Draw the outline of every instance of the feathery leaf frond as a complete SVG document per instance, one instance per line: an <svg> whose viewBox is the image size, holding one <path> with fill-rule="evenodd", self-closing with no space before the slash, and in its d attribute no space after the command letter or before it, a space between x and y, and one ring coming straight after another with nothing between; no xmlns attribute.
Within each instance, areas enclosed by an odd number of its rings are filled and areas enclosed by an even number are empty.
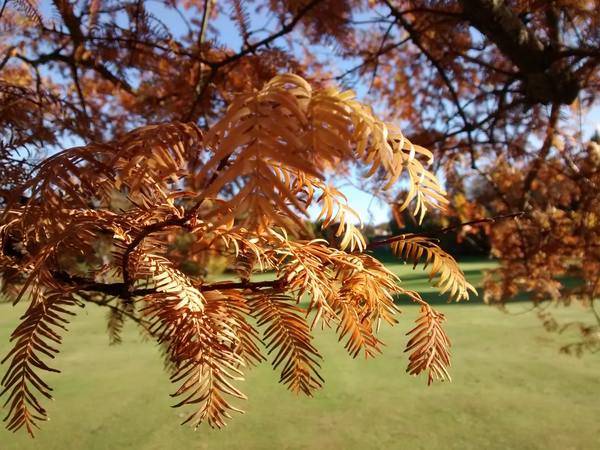
<svg viewBox="0 0 600 450"><path fill-rule="evenodd" d="M442 294L448 292L450 296L458 301L469 298L469 291L478 294L473 286L466 281L464 274L457 263L452 256L445 252L429 238L421 236L408 234L401 237L390 245L395 255L414 262L414 268L424 259L424 269L429 268L429 277L431 281L436 276L440 276L437 284L440 288Z"/></svg>
<svg viewBox="0 0 600 450"><path fill-rule="evenodd" d="M311 342L312 338L308 325L302 316L303 310L294 304L293 298L283 295L275 295L266 293L249 298L248 302L258 322L258 327L265 327L263 340L270 353L275 354L272 362L274 370L281 366L281 373L280 382L286 385L293 392L297 393L301 392L312 397L312 392L320 388L323 381L317 371L321 357Z"/></svg>
<svg viewBox="0 0 600 450"><path fill-rule="evenodd" d="M416 321L416 326L406 334L410 336L405 352L410 352L407 372L412 375L418 375L423 372L427 371L428 375L428 384L432 383L434 379L451 381L448 371L450 364L450 358L449 353L450 341L441 325L446 320L444 315L434 310L428 304L423 304L420 309L420 315Z"/></svg>
<svg viewBox="0 0 600 450"><path fill-rule="evenodd" d="M192 408L185 423L223 428L233 412L242 412L234 402L246 398L237 385L249 368L265 360L258 345L262 340L284 385L293 392L311 395L324 384L319 372L321 357L310 334L317 325L333 329L350 355L372 357L381 352L380 326L397 324L395 298L404 295L426 308L410 344L410 373L429 371L429 381L446 373L447 353L441 325L443 317L429 308L417 293L403 288L400 279L369 254L356 211L329 177L341 167L369 164L368 176L376 175L388 190L404 176L410 187L405 206L416 203L415 214L422 218L427 208L443 208L446 202L440 183L424 166L432 154L408 141L395 126L382 122L350 92L330 87L315 88L297 75L285 74L274 78L260 89L236 96L224 116L204 133L195 124L173 123L140 127L109 143L96 143L60 152L37 165L30 179L12 193L0 219L0 273L19 284L21 298L30 298L31 306L16 334L17 342L5 380L5 393L9 391L9 429L31 428L46 415L30 387L48 396L49 389L38 377L36 370L52 370L39 360L36 351L50 356L56 349L43 341L61 341L51 327L63 327L62 313L77 299L110 308L107 327L111 342L118 344L125 317L130 318L159 344L174 384L178 407ZM464 299L470 287L455 261L429 240L409 236L393 245L396 254L417 261L423 256L430 265L430 277L439 274L441 291ZM308 208L315 208L334 235L331 241L307 238L306 219ZM231 270L232 279L211 283L207 273L212 257ZM135 32L142 36L149 16L142 11L127 10L142 21ZM255 281L255 274L273 269L275 279ZM306 308L298 306L305 295L310 302Z"/></svg>
<svg viewBox="0 0 600 450"><path fill-rule="evenodd" d="M3 389L0 395L9 394L4 404L8 409L8 414L5 418L7 428L14 432L24 426L30 435L34 436L34 428L38 428L37 422L47 420L47 414L45 409L37 399L35 391L47 398L52 399L50 386L40 378L36 371L59 372L45 363L42 358L46 357L54 359L62 339L59 333L66 330L65 326L68 322L68 317L75 314L69 310L77 303L68 294L60 293L51 293L46 296L43 302L33 303L22 317L22 322L11 335L11 341L16 341L14 346L2 361L3 363L10 360L10 366L3 378L1 384Z"/></svg>

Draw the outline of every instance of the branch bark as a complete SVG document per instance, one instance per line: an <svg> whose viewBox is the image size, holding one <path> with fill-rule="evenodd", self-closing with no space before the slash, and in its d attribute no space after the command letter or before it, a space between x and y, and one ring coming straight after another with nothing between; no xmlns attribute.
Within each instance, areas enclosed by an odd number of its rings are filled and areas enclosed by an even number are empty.
<svg viewBox="0 0 600 450"><path fill-rule="evenodd" d="M580 89L580 85L572 71L560 63L558 43L551 45L545 45L523 22L514 11L501 0L460 0L465 18L501 50L519 70L525 82L526 95L533 103L547 103L570 104L576 99Z"/></svg>
<svg viewBox="0 0 600 450"><path fill-rule="evenodd" d="M79 276L69 274L65 272L58 271L52 273L55 280L75 288L80 291L105 294L111 297L117 297L125 300L129 300L133 297L141 297L153 294L157 292L155 288L143 289L137 289L129 292L129 285L123 282L107 283L101 283L94 280ZM266 288L277 288L282 286L282 280L276 279L277 280L259 281L255 282L244 280L239 282L229 281L198 285L198 290L202 292L218 290L226 290L237 289L254 291Z"/></svg>

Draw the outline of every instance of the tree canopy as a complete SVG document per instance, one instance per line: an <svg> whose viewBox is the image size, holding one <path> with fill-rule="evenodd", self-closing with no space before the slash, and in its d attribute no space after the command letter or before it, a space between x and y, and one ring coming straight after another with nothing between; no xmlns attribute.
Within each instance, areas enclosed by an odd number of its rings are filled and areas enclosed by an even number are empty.
<svg viewBox="0 0 600 450"><path fill-rule="evenodd" d="M319 387L318 351L309 340L312 325L333 326L351 355L378 353L380 344L375 333L380 321L394 323L394 296L403 295L423 306L408 345L410 374L428 372L428 379L447 378L449 341L441 328L443 318L367 252L377 243L364 241L351 206L331 182L331 175L360 174L362 187L388 202L399 223L408 208L419 223L431 209L468 224L460 233L485 231L500 265L485 278L486 301L500 305L526 292L549 328L561 329L543 308L549 302L581 303L591 310L594 322L577 325L583 338L564 350L578 352L599 349L600 316L593 307L600 285L600 146L586 137L581 125L585 113L598 104L600 51L599 0L405 0L160 1L57 1L40 5L31 0L2 0L0 7L0 164L0 268L7 296L31 302L13 337L15 344L3 384L9 410L8 428L32 428L46 413L32 390L51 395L36 371L53 370L39 358L56 353L60 330L76 305L95 302L109 309L109 328L114 341L127 316L161 343L182 404L196 405L189 421L221 426L234 406L227 398L244 396L231 382L241 376L242 368L264 359L257 346L262 339L282 372L281 381L293 390L308 393ZM466 298L471 287L455 262L429 234L407 233L385 240L401 259L428 261L431 278L454 299ZM181 256L171 250L174 236L185 233L190 241L187 251L203 265L214 256L224 257L235 270L235 279L217 283L182 270ZM330 242L311 239L303 218L311 204L340 239ZM252 273L274 269L274 280L253 281ZM304 294L310 299L307 311L297 304ZM100 243L111 253L100 259ZM81 145L49 156L60 148ZM493 217L519 218L494 222Z"/></svg>

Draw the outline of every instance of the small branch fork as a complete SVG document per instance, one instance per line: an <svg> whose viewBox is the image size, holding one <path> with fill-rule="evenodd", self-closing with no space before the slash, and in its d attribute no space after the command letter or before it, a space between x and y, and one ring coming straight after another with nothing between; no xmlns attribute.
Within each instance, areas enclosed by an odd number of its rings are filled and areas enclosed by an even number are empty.
<svg viewBox="0 0 600 450"><path fill-rule="evenodd" d="M80 291L101 293L113 297L129 300L133 297L141 297L157 293L156 289L141 288L131 290L130 281L110 283L101 283L94 280L64 272L53 272L53 277L60 282L75 287ZM444 228L434 232L414 234L403 234L379 241L371 242L366 248L370 249L390 244L404 239L408 236L438 236L466 226L479 225L486 223L493 223L503 220L525 216L526 212L519 212L500 215L494 217L475 220ZM253 282L248 280L215 282L210 284L203 284L196 286L201 292L238 289L242 290L257 291L264 289L282 289L284 282L280 279ZM136 247L146 235L155 230L155 228L147 230L147 234L141 235L129 245L133 248ZM174 221L168 223L175 226L186 217L178 219L177 223ZM161 229L165 227L164 222L156 225L156 229ZM104 303L93 302L103 306Z"/></svg>
<svg viewBox="0 0 600 450"><path fill-rule="evenodd" d="M102 307L106 307L114 311L122 314L128 318L141 326L148 331L150 325L147 321L131 312L110 303L112 299L110 296L108 299L100 299L94 298L94 293L81 292L77 292L78 297L83 300L87 303L91 303Z"/></svg>
<svg viewBox="0 0 600 450"><path fill-rule="evenodd" d="M193 220L198 210L205 199L205 195L201 195L192 208L187 211L182 217L177 217L173 218L146 226L127 247L124 253L122 266L123 280L125 285L130 285L131 281L128 267L129 263L129 259L132 253L140 244L143 240L151 234L165 229L169 227L186 227L189 221ZM220 171L226 167L230 157L230 153L220 161L211 178L204 184L204 189L208 188L217 178Z"/></svg>
<svg viewBox="0 0 600 450"><path fill-rule="evenodd" d="M245 46L240 52L224 58L218 61L210 61L202 59L202 47L207 19L210 14L209 2L205 1L205 5L199 41L199 52L196 59L201 61L209 67L209 74L205 77L199 78L199 82L196 88L196 95L189 111L186 117L187 121L193 120L194 115L200 101L204 95L207 88L216 75L218 70L239 60L249 54L253 54L259 49L263 47L268 48L268 46L276 40L290 33L303 18L323 0L312 0L299 9L295 15L288 21L283 23L280 29L267 37L253 44Z"/></svg>

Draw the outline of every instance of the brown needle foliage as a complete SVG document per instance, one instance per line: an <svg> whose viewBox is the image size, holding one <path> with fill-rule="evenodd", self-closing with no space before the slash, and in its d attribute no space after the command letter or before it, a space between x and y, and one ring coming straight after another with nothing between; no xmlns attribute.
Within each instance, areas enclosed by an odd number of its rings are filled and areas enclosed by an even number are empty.
<svg viewBox="0 0 600 450"><path fill-rule="evenodd" d="M590 311L589 322L560 325L557 330L581 330L581 340L563 348L567 352L598 351L600 343L600 315L594 306L599 295L598 210L598 144L589 143L589 131L584 128L587 112L599 106L600 68L600 2L596 0L384 0L370 2L374 9L356 15L360 2L347 2L331 10L339 11L337 26L329 28L328 37L336 40L335 54L354 62L343 66L345 70L334 70L323 60L306 57L325 76L350 85L369 86L369 98L391 118L404 121L405 131L434 154L459 223L522 211L523 215L516 221L506 221L497 226L483 225L501 268L487 274L485 288L489 302L503 307L512 300L527 297L546 318L549 306L578 304ZM463 235L480 231L481 227L464 227ZM404 244L407 251L416 251L413 242ZM377 182L365 186L377 192Z"/></svg>
<svg viewBox="0 0 600 450"><path fill-rule="evenodd" d="M525 291L533 300L549 330L579 329L583 338L564 349L572 352L597 351L600 316L594 306L599 290L598 213L598 150L580 127L587 110L598 105L600 50L599 0L273 0L261 2L171 0L157 3L134 0L53 1L45 14L34 0L0 0L0 195L2 242L0 263L4 288L39 305L56 294L108 308L111 341L117 342L123 319L135 321L160 341L170 369L195 368L200 372L180 373L182 401L197 400L201 408L192 420L222 424L223 397L188 380L204 380L236 397L240 394L228 386L245 364L256 359L249 328L239 317L257 315L247 306L253 304L267 316L298 325L296 310L281 306L307 295L309 324L335 327L351 354L375 355L381 348L372 324L393 321L390 296L404 294L420 303L418 295L400 290L394 277L368 255L352 209L325 175L357 171L365 175L362 185L401 209L411 207L418 219L451 201L453 209L443 213L469 223L464 234L483 226L501 267L486 277L487 300L501 306ZM404 235L390 242L399 256L429 263L429 273L451 295L464 299L470 287L455 264L428 235ZM189 276L172 246L182 234L189 243L186 255L204 270L215 257L237 269L238 279L209 285L199 273ZM282 380L295 390L306 391L318 385L310 361L319 359L304 347L303 362L297 365L282 355L277 360L286 372ZM552 326L546 304L584 304L592 313L594 322ZM315 242L304 232L303 213L311 204L320 208L325 227L333 227L338 243ZM374 109L392 123L401 123L416 145L410 144L398 130L375 118L368 108L328 84L331 80L364 91ZM428 362L430 354L444 356L443 348L418 343L412 369L442 371ZM183 327L197 349L183 349L166 322L180 314L191 319ZM208 308L208 292L226 297L242 295L245 304L236 309ZM32 428L27 410L30 392L20 389L21 407L11 409L8 420ZM269 345L291 352L304 330L288 336L282 323L271 332L280 337ZM214 363L215 354L200 353L201 342L219 342L215 349L233 369ZM276 281L252 282L252 272L275 269ZM479 218L517 214L520 219L495 226ZM422 326L430 327L442 318L424 308ZM57 154L38 165L43 155L73 144L89 143ZM230 314L233 321L212 326L215 314ZM310 80L310 85L293 76L273 77L290 71ZM149 306L163 304L166 316Z"/></svg>
<svg viewBox="0 0 600 450"><path fill-rule="evenodd" d="M503 194L503 199L490 202L490 209L500 210L507 205L517 208L525 199L525 205L531 212L517 221L498 224L490 232L495 254L501 259L500 267L488 273L485 279L486 294L485 299L492 304L504 307L507 299L515 298L519 293L526 293L533 302L544 325L548 330L557 332L578 331L580 337L560 348L564 352L580 355L585 352L600 352L600 315L596 304L600 293L600 184L600 145L593 141L581 148L579 143L554 141L563 150L536 167L532 163L519 170L504 163L499 164L496 184ZM590 311L591 321L559 324L552 318L551 305L563 306L578 305ZM519 191L533 169L537 172L528 192ZM486 189L479 192L480 198L486 197Z"/></svg>
<svg viewBox="0 0 600 450"><path fill-rule="evenodd" d="M422 313L409 344L411 374L428 373L428 378L447 379L449 341L441 327L443 317L422 300L418 293L403 289L397 277L366 251L366 244L343 194L325 182L327 174L341 165L369 163L389 186L402 177L410 186L407 203L421 218L427 209L445 208L444 190L426 167L432 154L407 140L397 127L380 121L367 106L355 100L352 93L331 87L315 89L296 74L273 77L262 89L236 97L221 120L204 133L194 124L175 123L139 128L114 141L67 149L43 161L29 180L13 191L0 221L0 270L21 288L13 297L31 304L13 335L16 345L5 360L10 364L3 385L8 407L8 429L26 428L30 433L46 415L35 392L49 397L49 389L38 373L50 369L42 358L55 356L66 316L73 314L71 306L93 303L110 308L108 326L112 342L118 342L124 319L131 318L163 348L178 404L193 408L186 422L222 427L237 408L233 400L246 398L237 385L249 367L265 359L258 345L263 342L282 381L291 391L310 395L324 383L318 372L321 356L312 342L311 330L316 326L333 328L351 356L373 357L382 350L377 334L381 323L395 325L395 297L403 295L422 306ZM186 274L169 257L169 238L181 229L193 236L195 253L208 252L226 258L238 273L231 280L211 283L205 277ZM441 289L460 301L471 288L453 259L438 247L428 245L427 258L432 264L432 276L439 272ZM303 218L309 207L321 208L325 226L335 226L340 245L309 239ZM101 261L97 242L109 239L112 256ZM113 210L110 203L116 194L127 197L130 207ZM253 273L273 271L272 281L252 281ZM77 270L71 262L75 256L85 269ZM421 255L411 250L406 257L413 260Z"/></svg>

